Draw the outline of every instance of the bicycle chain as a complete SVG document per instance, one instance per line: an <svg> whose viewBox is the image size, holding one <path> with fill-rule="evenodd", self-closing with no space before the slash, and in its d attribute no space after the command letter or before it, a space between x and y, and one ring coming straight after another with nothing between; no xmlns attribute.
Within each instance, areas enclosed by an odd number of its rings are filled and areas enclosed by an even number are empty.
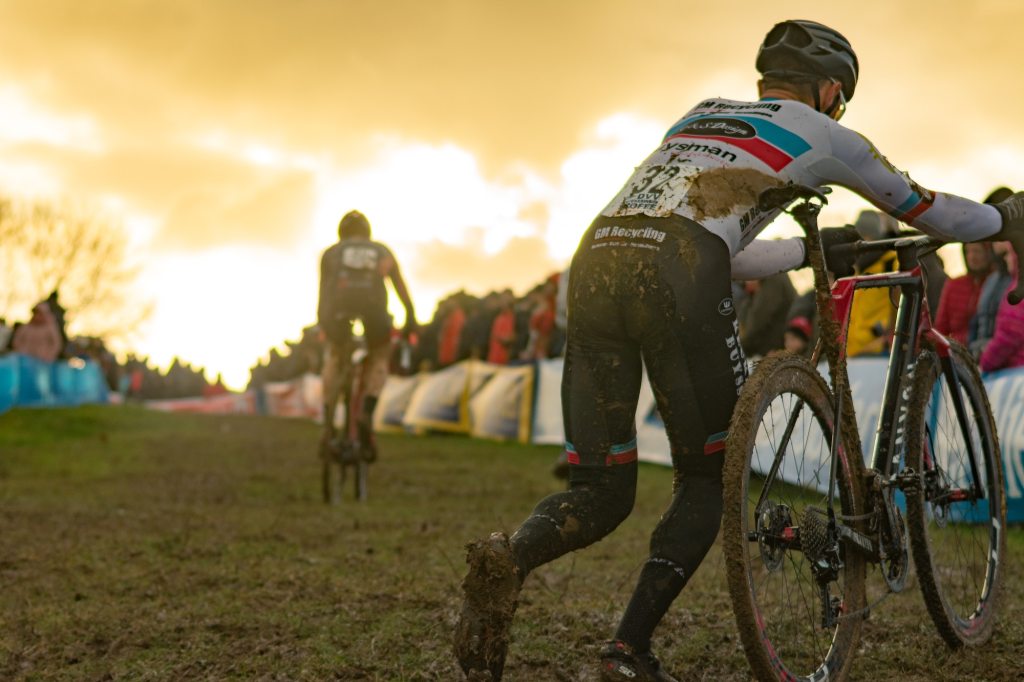
<svg viewBox="0 0 1024 682"><path fill-rule="evenodd" d="M871 610L877 607L895 593L891 589L873 602L856 611L839 616L836 620L838 622L858 617L865 614L869 614ZM858 515L836 515L836 518L848 522L869 520L877 516L878 510Z"/></svg>
<svg viewBox="0 0 1024 682"><path fill-rule="evenodd" d="M836 618L836 622L838 622L853 618L868 613L895 593L890 590L883 594L879 599L863 608L848 614L844 614Z"/></svg>

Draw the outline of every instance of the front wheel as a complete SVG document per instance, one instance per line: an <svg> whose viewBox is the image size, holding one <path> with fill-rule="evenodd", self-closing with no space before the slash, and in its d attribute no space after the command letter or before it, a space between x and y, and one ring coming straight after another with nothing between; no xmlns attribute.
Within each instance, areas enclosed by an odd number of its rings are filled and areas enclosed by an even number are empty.
<svg viewBox="0 0 1024 682"><path fill-rule="evenodd" d="M829 500L830 448L834 419L832 397L823 378L807 360L788 354L767 357L759 364L742 391L730 424L724 469L723 550L734 613L748 661L758 680L840 680L846 675L859 638L865 586L865 559L829 522L828 509L833 509L841 527L852 528L861 511L859 489L863 467L860 453L838 447L835 495Z"/></svg>
<svg viewBox="0 0 1024 682"><path fill-rule="evenodd" d="M1006 553L1005 508L1001 458L993 415L975 362L963 347L954 343L948 357L942 358L932 352L922 352L917 362L907 407L906 462L915 471L915 484L905 489L911 546L926 606L942 638L953 648L984 643L992 633Z"/></svg>

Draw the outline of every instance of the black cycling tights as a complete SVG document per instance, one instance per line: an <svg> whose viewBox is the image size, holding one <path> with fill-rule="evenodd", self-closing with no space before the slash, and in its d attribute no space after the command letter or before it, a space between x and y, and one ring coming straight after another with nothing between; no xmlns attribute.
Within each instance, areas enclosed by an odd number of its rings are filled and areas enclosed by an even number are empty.
<svg viewBox="0 0 1024 682"><path fill-rule="evenodd" d="M651 538L650 555L641 572L637 586L614 638L627 642L638 651L650 650L650 636L668 608L700 564L716 538L722 513L722 485L720 476L693 475L679 479L670 507L662 517ZM569 490L551 495L540 502L531 515L512 536L511 540L521 573L524 578L530 571L571 551L585 547L603 538L612 531L629 515L634 503L638 465L634 463L605 468L573 467L571 474L573 480Z"/></svg>
<svg viewBox="0 0 1024 682"><path fill-rule="evenodd" d="M634 463L612 467L571 467L569 490L549 495L538 504L531 515L512 536L511 541L523 577L535 568L574 550L588 546L614 530L631 512L635 497L638 464Z"/></svg>
<svg viewBox="0 0 1024 682"><path fill-rule="evenodd" d="M695 224L673 219L599 218L584 237L570 270L569 327L562 391L565 430L570 464L570 490L545 498L512 537L512 545L523 575L554 558L597 541L617 527L630 514L635 498L637 475L635 425L642 373L646 369L671 446L675 483L670 505L651 536L650 553L616 636L642 652L649 648L652 631L701 562L718 533L722 504L721 470L725 433L745 372L730 287L728 250L722 240Z"/></svg>

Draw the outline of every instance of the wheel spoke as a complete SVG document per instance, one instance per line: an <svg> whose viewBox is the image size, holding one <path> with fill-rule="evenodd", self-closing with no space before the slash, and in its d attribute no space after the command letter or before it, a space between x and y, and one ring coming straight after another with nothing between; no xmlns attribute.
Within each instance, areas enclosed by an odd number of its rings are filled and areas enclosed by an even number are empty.
<svg viewBox="0 0 1024 682"><path fill-rule="evenodd" d="M744 645L753 668L762 676L775 678L808 677L826 668L830 676L838 676L849 660L859 629L858 619L844 619L823 628L822 616L825 612L817 571L797 541L776 539L786 530L799 537L799 528L807 508L825 509L833 505L838 515L855 515L857 502L854 483L859 475L840 470L835 501L828 500L831 403L825 383L808 362L783 356L762 361L740 399L760 406L748 411L742 403L736 413L747 415L731 424L726 468L740 476L726 484L725 552L740 561L727 561L731 590ZM853 558L824 572L828 598L836 597L849 607L863 603L864 558L856 552L845 552ZM728 500L734 489L746 492L733 504ZM730 535L734 510L740 520L734 535ZM734 451L734 442L749 443L745 452ZM729 466L732 457L742 458L742 469ZM735 566L742 566L743 575L732 575ZM775 464L777 470L771 479L765 478ZM777 450L784 441L787 446L783 454ZM757 509L758 499L763 499L763 508Z"/></svg>
<svg viewBox="0 0 1024 682"><path fill-rule="evenodd" d="M998 579L999 556L1004 550L1003 530L1001 465L992 417L984 396L984 388L965 351L956 346L953 358L955 372L941 373L937 360L931 353L921 357L908 411L912 415L907 438L911 453L919 450L916 464L924 474L923 490L908 495L908 519L921 587L931 615L943 637L952 645L983 642L991 630Z"/></svg>

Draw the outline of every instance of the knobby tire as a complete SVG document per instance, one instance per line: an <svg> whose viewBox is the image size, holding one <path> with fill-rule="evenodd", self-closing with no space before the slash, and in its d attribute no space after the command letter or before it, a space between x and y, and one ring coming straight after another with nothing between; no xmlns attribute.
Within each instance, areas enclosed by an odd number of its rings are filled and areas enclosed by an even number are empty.
<svg viewBox="0 0 1024 682"><path fill-rule="evenodd" d="M918 358L908 400L906 441L908 465L919 475L916 485L906 491L908 527L916 570L927 609L942 638L952 648L979 645L988 640L993 631L1006 557L1006 506L1000 449L991 408L975 361L963 347L954 342L951 353L958 390L963 397L969 433L965 434L952 406L951 390L938 355L926 350ZM973 442L985 494L983 499L944 502L942 490L969 488L973 480L966 447L968 437Z"/></svg>
<svg viewBox="0 0 1024 682"><path fill-rule="evenodd" d="M860 636L862 617L841 618L826 631L821 622L821 600L806 556L799 548L767 549L750 537L758 526L753 513L779 438L794 408L804 402L784 462L791 466L790 479L796 478L804 487L784 482L780 474L771 484L766 499L779 514L793 513L788 525L798 525L802 507L825 508L828 484L828 444L833 428L833 400L826 382L808 360L786 353L770 355L759 363L744 386L730 424L724 468L723 550L731 599L744 650L757 680L842 680L847 673ZM835 513L842 518L861 515L863 464L860 452L849 447L848 434L838 452ZM842 542L839 549L844 565L836 580L829 583L830 594L841 599L840 614L851 614L861 609L865 600L865 556Z"/></svg>

